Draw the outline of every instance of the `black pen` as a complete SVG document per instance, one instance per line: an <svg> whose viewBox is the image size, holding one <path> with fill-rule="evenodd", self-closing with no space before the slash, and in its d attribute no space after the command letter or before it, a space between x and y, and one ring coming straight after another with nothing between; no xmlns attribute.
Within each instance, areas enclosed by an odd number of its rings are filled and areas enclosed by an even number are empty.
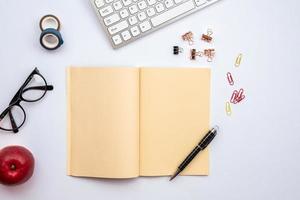
<svg viewBox="0 0 300 200"><path fill-rule="evenodd" d="M193 150L185 159L179 166L177 170L172 176L170 179L170 181L176 177L179 173L185 169L187 165L191 162L198 153L206 148L214 138L216 135L220 127L216 126L212 128L204 137Z"/></svg>

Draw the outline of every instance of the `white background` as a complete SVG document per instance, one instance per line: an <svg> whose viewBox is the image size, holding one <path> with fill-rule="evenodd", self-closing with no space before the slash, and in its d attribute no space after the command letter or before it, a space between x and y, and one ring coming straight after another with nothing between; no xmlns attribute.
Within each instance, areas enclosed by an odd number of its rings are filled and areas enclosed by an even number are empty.
<svg viewBox="0 0 300 200"><path fill-rule="evenodd" d="M300 3L296 0L277 1L225 0L194 14L119 50L112 50L88 0L0 0L0 110L4 109L14 94L34 67L38 67L49 83L54 84L55 90L48 93L42 101L30 104L24 103L28 118L23 128L15 135L0 131L0 147L13 144L24 145L32 151L36 160L36 167L34 175L26 184L13 187L0 186L0 199L6 200L19 199L25 200L80 199L170 199L241 200L266 199L279 200L286 199L293 200L300 199L299 183L300 179L300 77L300 63L299 59L300 41ZM176 66L207 66L212 69L211 108L211 125L218 124L222 130L211 146L210 175L206 177L177 177L174 182L169 182L167 177L149 178L141 178L126 180L108 180L67 177L66 172L66 91L65 68L71 65L82 66L159 66L163 67ZM40 17L49 13L57 15L62 23L61 32L66 43L58 50L51 52L44 50L39 43L40 30L38 25ZM207 63L204 58L193 61L188 60L188 45L180 40L180 35L190 30L196 35L196 48L214 47L218 53L213 63ZM233 107L233 116L227 117L224 110L225 102L230 97L233 89L245 88L246 98L244 102ZM209 27L213 28L215 40L211 46L200 41L198 36ZM185 53L174 57L171 51L175 43L185 48ZM241 51L245 55L239 69L233 66L235 58ZM228 85L225 74L232 71L236 83L234 87Z"/></svg>

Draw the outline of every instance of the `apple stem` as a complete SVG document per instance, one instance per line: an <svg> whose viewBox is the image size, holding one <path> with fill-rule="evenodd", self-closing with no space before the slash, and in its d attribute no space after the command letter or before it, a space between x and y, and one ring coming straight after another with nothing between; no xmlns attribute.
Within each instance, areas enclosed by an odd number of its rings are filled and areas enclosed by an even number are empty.
<svg viewBox="0 0 300 200"><path fill-rule="evenodd" d="M15 170L16 168L15 164L13 164L10 166L11 170Z"/></svg>

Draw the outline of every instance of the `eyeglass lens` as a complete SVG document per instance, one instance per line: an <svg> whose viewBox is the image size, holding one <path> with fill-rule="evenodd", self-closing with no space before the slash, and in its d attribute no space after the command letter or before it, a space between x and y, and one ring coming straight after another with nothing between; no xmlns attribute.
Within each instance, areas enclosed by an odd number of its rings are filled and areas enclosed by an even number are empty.
<svg viewBox="0 0 300 200"><path fill-rule="evenodd" d="M20 106L16 105L8 108L3 112L7 114L5 114L3 119L0 120L0 126L2 129L9 130L13 130L16 128L17 128L21 127L25 120L25 113L23 109ZM13 119L16 127L13 127L12 122L11 124L11 119Z"/></svg>
<svg viewBox="0 0 300 200"><path fill-rule="evenodd" d="M35 74L30 81L25 87L22 92L22 98L28 101L36 101L42 98L45 94L47 90L46 86L46 82L45 81L40 75L36 74Z"/></svg>

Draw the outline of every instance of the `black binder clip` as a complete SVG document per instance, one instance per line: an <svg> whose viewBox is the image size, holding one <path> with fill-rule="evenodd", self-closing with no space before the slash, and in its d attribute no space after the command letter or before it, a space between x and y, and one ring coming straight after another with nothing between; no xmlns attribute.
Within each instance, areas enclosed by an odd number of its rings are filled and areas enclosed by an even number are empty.
<svg viewBox="0 0 300 200"><path fill-rule="evenodd" d="M177 46L173 46L173 53L174 55L178 55L178 54L183 52L183 49L181 47Z"/></svg>

